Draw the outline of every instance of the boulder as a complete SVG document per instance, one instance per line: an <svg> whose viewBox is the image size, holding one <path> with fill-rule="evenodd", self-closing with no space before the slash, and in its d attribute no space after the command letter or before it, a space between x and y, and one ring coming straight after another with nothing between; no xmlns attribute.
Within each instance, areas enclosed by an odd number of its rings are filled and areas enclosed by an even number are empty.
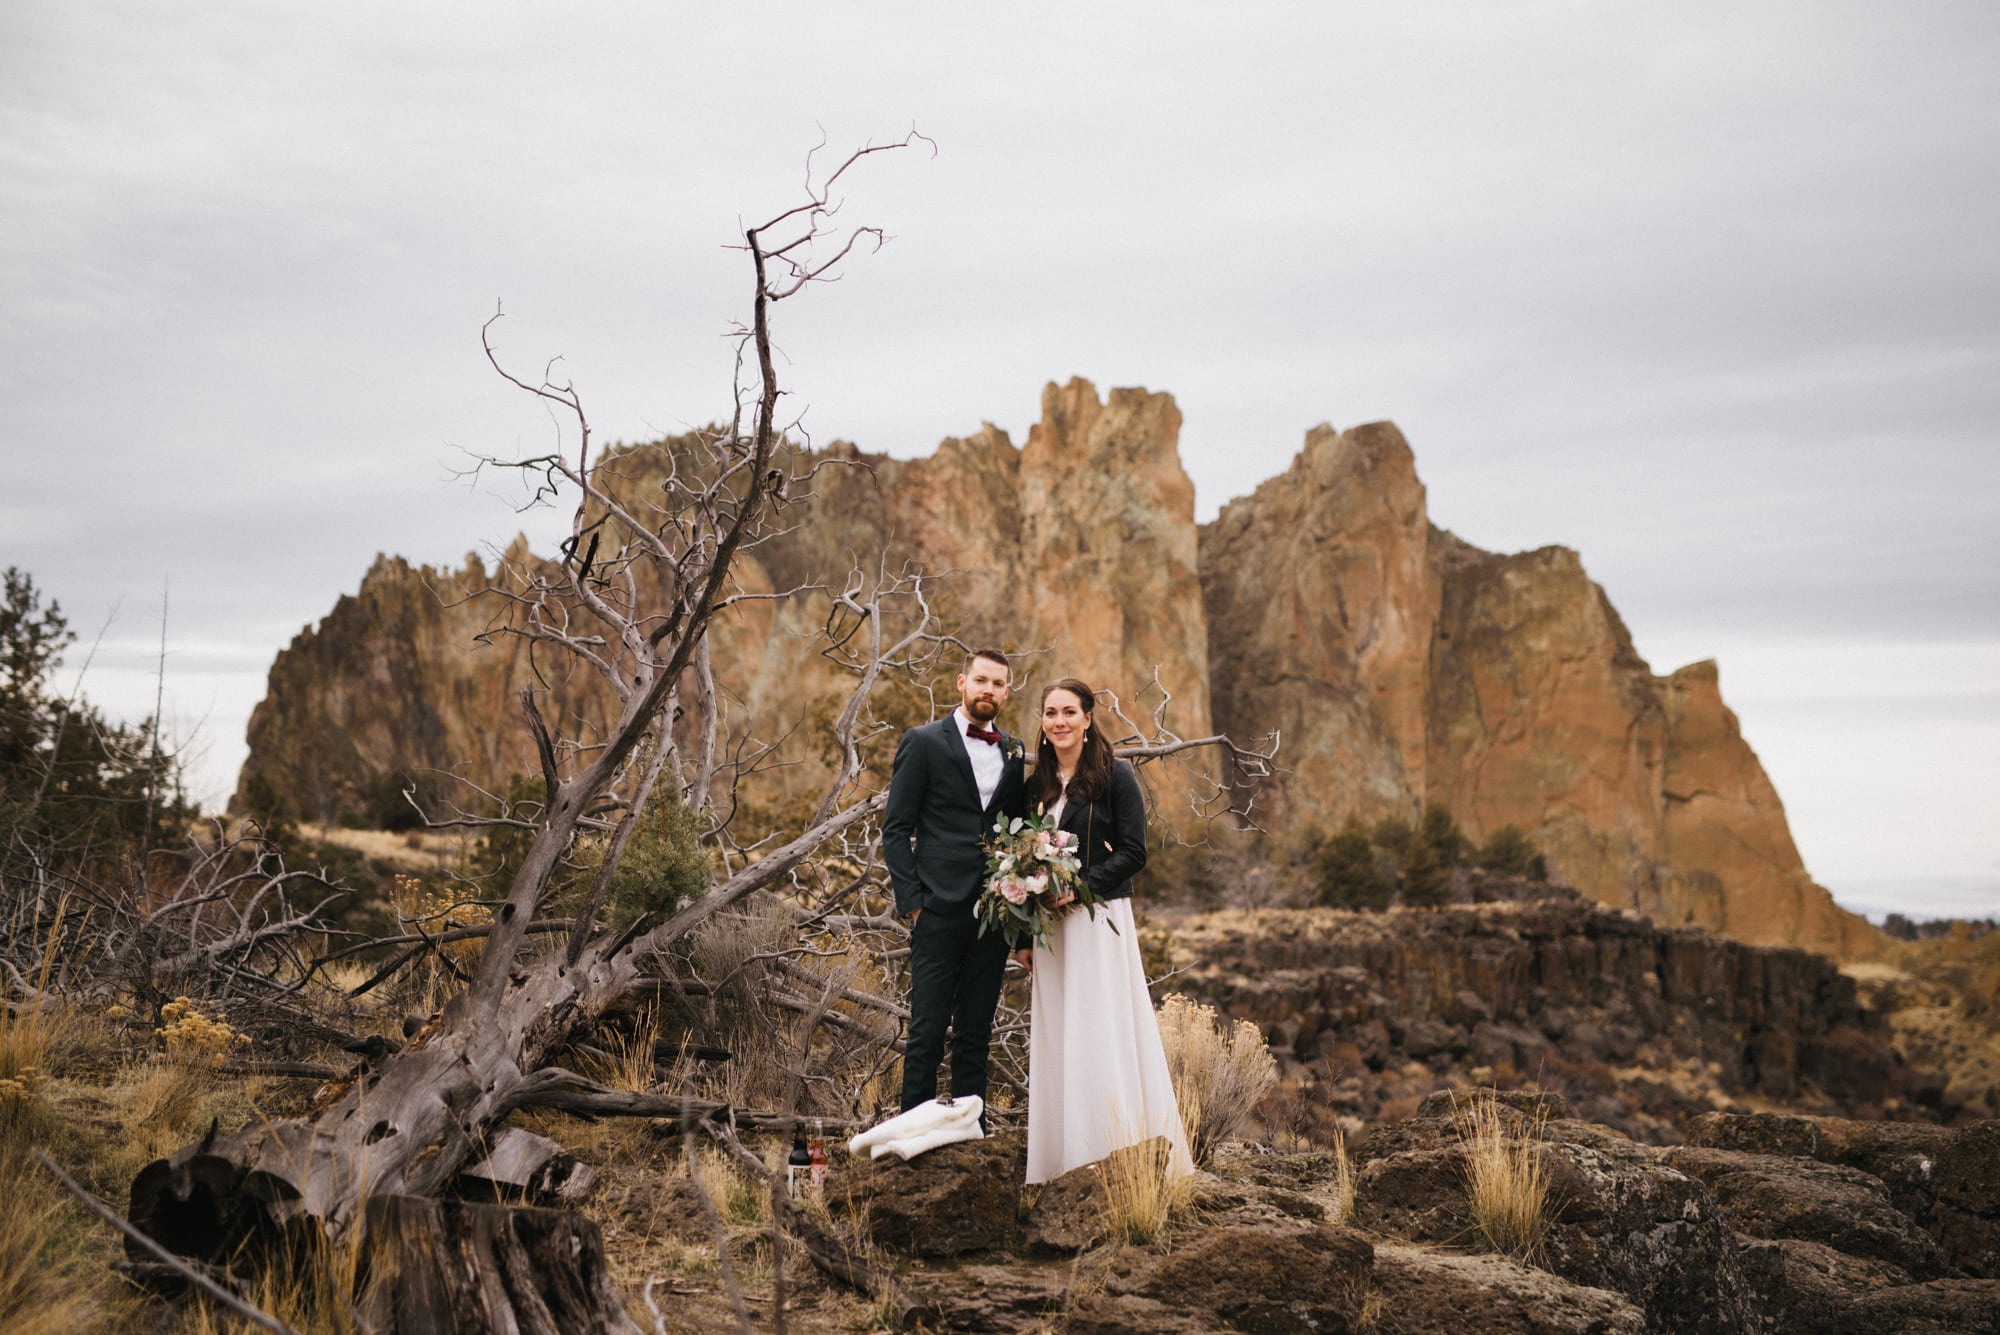
<svg viewBox="0 0 2000 1335"><path fill-rule="evenodd" d="M2000 1335L2000 1279L1957 1280L1947 1279L1876 1291L1863 1296L1854 1304L1852 1322L1842 1332L1865 1332L1869 1335Z"/></svg>
<svg viewBox="0 0 2000 1335"><path fill-rule="evenodd" d="M1109 1234L1109 1206L1102 1175L1093 1164L1072 1170L1042 1186L1024 1217L1024 1245L1032 1255L1072 1255L1101 1243Z"/></svg>
<svg viewBox="0 0 2000 1335"><path fill-rule="evenodd" d="M1566 1098L1555 1092L1520 1090L1482 1090L1473 1095L1451 1090L1440 1090L1427 1095L1420 1101L1417 1114L1418 1119L1448 1118L1472 1098L1491 1103L1502 1109L1546 1122L1555 1122L1568 1118L1570 1110Z"/></svg>
<svg viewBox="0 0 2000 1335"><path fill-rule="evenodd" d="M1689 1145L1758 1154L1818 1158L1820 1149L1819 1121L1815 1118L1769 1113L1737 1114L1710 1112L1694 1116L1685 1124L1684 1133Z"/></svg>
<svg viewBox="0 0 2000 1335"><path fill-rule="evenodd" d="M1550 1224L1532 1263L1577 1284L1621 1293L1658 1328L1688 1334L1755 1330L1754 1297L1740 1270L1735 1239L1712 1197L1700 1182L1657 1160L1652 1152L1595 1128L1589 1144L1550 1139L1539 1142L1543 1170L1549 1183ZM1424 1122L1438 1147L1407 1149L1370 1160L1357 1174L1355 1218L1357 1225L1425 1242L1475 1246L1479 1237L1466 1196L1464 1155L1451 1122ZM1542 1135L1555 1137L1572 1123L1541 1124Z"/></svg>
<svg viewBox="0 0 2000 1335"><path fill-rule="evenodd" d="M1063 1306L1065 1276L1058 1272L1018 1267L974 1264L957 1267L920 1286L921 1329L982 1335L1027 1335L1048 1330L1050 1317Z"/></svg>
<svg viewBox="0 0 2000 1335"><path fill-rule="evenodd" d="M1401 1245L1379 1245L1376 1249L1370 1335L1587 1335L1641 1335L1649 1329L1645 1314L1619 1293L1577 1285L1555 1275L1495 1256L1456 1255Z"/></svg>
<svg viewBox="0 0 2000 1335"><path fill-rule="evenodd" d="M1233 1329L1211 1312L1185 1310L1152 1299L1126 1294L1094 1293L1073 1298L1064 1306L1060 1329L1067 1335L1224 1335ZM1330 1327L1323 1335L1346 1335L1347 1326Z"/></svg>
<svg viewBox="0 0 2000 1335"><path fill-rule="evenodd" d="M1400 1044L1409 1056L1418 1060L1441 1054L1454 1056L1466 1050L1468 1039L1464 1031L1440 1019L1426 1017L1415 1020L1405 1025Z"/></svg>
<svg viewBox="0 0 2000 1335"><path fill-rule="evenodd" d="M906 1162L891 1155L877 1161L851 1158L837 1164L826 1183L826 1200L837 1209L844 1207L864 1222L875 1244L922 1257L946 1257L1003 1247L1013 1239L1025 1166L1025 1136L1015 1133L943 1146Z"/></svg>
<svg viewBox="0 0 2000 1335"><path fill-rule="evenodd" d="M1734 1230L1754 1237L1818 1242L1850 1256L1884 1261L1919 1279L1937 1278L1943 1271L1937 1243L1894 1205L1882 1181L1857 1169L1808 1160L1700 1147L1679 1147L1662 1152L1666 1162L1707 1184Z"/></svg>
<svg viewBox="0 0 2000 1335"><path fill-rule="evenodd" d="M1331 1225L1313 1227L1233 1226L1208 1227L1115 1288L1176 1307L1213 1310L1236 1329L1278 1335L1350 1330L1358 1320L1368 1286L1374 1252L1370 1241L1355 1230Z"/></svg>
<svg viewBox="0 0 2000 1335"><path fill-rule="evenodd" d="M1988 1120L1960 1129L1939 1152L1933 1178L1936 1199L1930 1227L1945 1258L1972 1276L2000 1279L2000 1121Z"/></svg>
<svg viewBox="0 0 2000 1335"><path fill-rule="evenodd" d="M1849 1256L1825 1244L1791 1239L1766 1240L1739 1235L1744 1274L1757 1294L1769 1328L1790 1335L1846 1335L1854 1329L1856 1301L1875 1291L1909 1285L1910 1276L1898 1267L1879 1260Z"/></svg>

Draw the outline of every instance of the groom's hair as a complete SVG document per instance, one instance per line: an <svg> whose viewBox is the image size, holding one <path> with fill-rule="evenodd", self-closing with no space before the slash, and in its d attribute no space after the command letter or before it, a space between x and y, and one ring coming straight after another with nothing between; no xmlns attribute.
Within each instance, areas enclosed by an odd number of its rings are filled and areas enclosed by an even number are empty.
<svg viewBox="0 0 2000 1335"><path fill-rule="evenodd" d="M1004 651L992 648L977 648L968 653L962 670L969 671L976 660L985 660L1007 668L1011 678L1011 664Z"/></svg>

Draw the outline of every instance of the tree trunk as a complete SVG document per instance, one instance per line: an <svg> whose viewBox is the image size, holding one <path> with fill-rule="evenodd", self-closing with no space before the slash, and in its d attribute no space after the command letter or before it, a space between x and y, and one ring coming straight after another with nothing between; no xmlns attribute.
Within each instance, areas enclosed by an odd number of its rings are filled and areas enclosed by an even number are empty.
<svg viewBox="0 0 2000 1335"><path fill-rule="evenodd" d="M502 1331L531 1335L637 1335L638 1330L615 1291L597 1224L575 1214L556 1210L440 1201L418 1197L375 1195L365 1210L362 1260L365 1276L357 1308L370 1329L381 1335L481 1335Z"/></svg>

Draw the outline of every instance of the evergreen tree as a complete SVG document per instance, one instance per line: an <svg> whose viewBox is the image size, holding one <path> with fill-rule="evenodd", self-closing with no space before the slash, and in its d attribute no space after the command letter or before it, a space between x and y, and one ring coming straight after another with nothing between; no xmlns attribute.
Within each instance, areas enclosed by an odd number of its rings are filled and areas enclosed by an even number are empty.
<svg viewBox="0 0 2000 1335"><path fill-rule="evenodd" d="M1342 830L1324 845L1318 856L1317 903L1347 909L1378 910L1388 907L1394 894L1395 884L1369 834L1356 818L1351 816Z"/></svg>
<svg viewBox="0 0 2000 1335"><path fill-rule="evenodd" d="M1425 807L1418 826L1409 842L1409 853L1403 864L1402 895L1404 904L1416 907L1436 907L1448 901L1452 891L1452 870L1463 862L1466 841L1446 806L1432 804Z"/></svg>
<svg viewBox="0 0 2000 1335"><path fill-rule="evenodd" d="M1517 826L1510 823L1497 828L1478 850L1473 859L1474 865L1493 872L1539 880L1546 880L1546 861L1525 833Z"/></svg>
<svg viewBox="0 0 2000 1335"><path fill-rule="evenodd" d="M16 859L67 869L120 854L131 846L156 847L194 815L182 789L178 761L158 739L154 719L132 727L109 723L87 702L64 699L51 684L59 656L75 640L56 602L44 606L30 575L10 566L0 577L0 861L8 871Z"/></svg>

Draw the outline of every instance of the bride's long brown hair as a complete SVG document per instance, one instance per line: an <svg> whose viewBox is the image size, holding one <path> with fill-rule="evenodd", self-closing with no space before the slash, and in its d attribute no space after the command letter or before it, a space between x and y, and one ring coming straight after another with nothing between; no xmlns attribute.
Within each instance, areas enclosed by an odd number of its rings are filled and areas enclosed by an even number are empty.
<svg viewBox="0 0 2000 1335"><path fill-rule="evenodd" d="M1111 744L1094 721L1095 694L1089 686L1076 678L1066 678L1051 683L1042 690L1037 719L1051 694L1060 690L1072 694L1078 701L1086 719L1086 733L1075 770L1066 789L1071 799L1082 801L1100 800L1108 795L1115 757ZM1046 735L1040 735L1034 773L1031 783L1030 805L1044 808L1064 793L1055 748Z"/></svg>

